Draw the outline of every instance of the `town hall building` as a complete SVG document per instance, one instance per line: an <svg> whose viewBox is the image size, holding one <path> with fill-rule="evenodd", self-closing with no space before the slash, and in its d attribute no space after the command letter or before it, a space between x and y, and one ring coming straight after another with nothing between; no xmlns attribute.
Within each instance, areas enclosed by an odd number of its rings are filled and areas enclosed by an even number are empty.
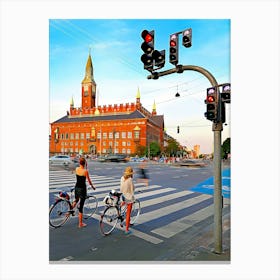
<svg viewBox="0 0 280 280"><path fill-rule="evenodd" d="M96 155L113 153L116 154L122 154L133 155L138 154L142 147L147 147L153 142L157 142L162 150L164 143L164 115L157 115L155 102L151 112L142 105L140 99L140 92L138 87L135 102L100 106L96 102L96 93L97 85L94 79L91 55L89 54L86 65L85 74L84 78L81 83L81 107L75 107L73 97L70 103L70 107L66 115L50 124L51 125L50 148L50 153L64 153L68 154L77 153L84 153Z"/></svg>

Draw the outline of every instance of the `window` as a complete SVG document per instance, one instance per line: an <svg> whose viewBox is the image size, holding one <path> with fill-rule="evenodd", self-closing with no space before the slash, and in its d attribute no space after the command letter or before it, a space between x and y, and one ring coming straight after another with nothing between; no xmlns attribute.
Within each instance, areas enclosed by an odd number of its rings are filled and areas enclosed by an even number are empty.
<svg viewBox="0 0 280 280"><path fill-rule="evenodd" d="M126 149L124 147L122 150L123 155L124 154L126 154Z"/></svg>
<svg viewBox="0 0 280 280"><path fill-rule="evenodd" d="M80 139L83 140L84 138L84 133L81 133L80 135Z"/></svg>
<svg viewBox="0 0 280 280"><path fill-rule="evenodd" d="M115 139L119 139L119 132L115 132Z"/></svg>
<svg viewBox="0 0 280 280"><path fill-rule="evenodd" d="M134 137L135 139L139 139L140 135L140 131L134 131Z"/></svg>
<svg viewBox="0 0 280 280"><path fill-rule="evenodd" d="M122 146L126 146L126 142L124 140L122 143Z"/></svg>
<svg viewBox="0 0 280 280"><path fill-rule="evenodd" d="M86 139L89 139L90 137L90 133L86 133Z"/></svg>
<svg viewBox="0 0 280 280"><path fill-rule="evenodd" d="M107 133L105 132L104 131L102 137L103 135L103 139L107 139Z"/></svg>
<svg viewBox="0 0 280 280"><path fill-rule="evenodd" d="M74 133L71 133L70 135L70 139L74 139Z"/></svg>
<svg viewBox="0 0 280 280"><path fill-rule="evenodd" d="M68 133L65 134L65 139L68 139Z"/></svg>
<svg viewBox="0 0 280 280"><path fill-rule="evenodd" d="M127 146L131 146L131 142L129 140L127 143Z"/></svg>
<svg viewBox="0 0 280 280"><path fill-rule="evenodd" d="M128 132L127 134L127 138L131 139L132 137L132 132Z"/></svg>
<svg viewBox="0 0 280 280"><path fill-rule="evenodd" d="M127 149L127 154L131 154L131 150L129 149Z"/></svg>
<svg viewBox="0 0 280 280"><path fill-rule="evenodd" d="M99 131L97 134L97 139L100 139L101 137L101 133Z"/></svg>
<svg viewBox="0 0 280 280"><path fill-rule="evenodd" d="M122 132L121 135L121 136L124 140L126 137L126 132Z"/></svg>
<svg viewBox="0 0 280 280"><path fill-rule="evenodd" d="M113 132L109 132L109 139L113 139Z"/></svg>
<svg viewBox="0 0 280 280"><path fill-rule="evenodd" d="M79 133L76 133L75 135L75 139L78 140L79 138Z"/></svg>

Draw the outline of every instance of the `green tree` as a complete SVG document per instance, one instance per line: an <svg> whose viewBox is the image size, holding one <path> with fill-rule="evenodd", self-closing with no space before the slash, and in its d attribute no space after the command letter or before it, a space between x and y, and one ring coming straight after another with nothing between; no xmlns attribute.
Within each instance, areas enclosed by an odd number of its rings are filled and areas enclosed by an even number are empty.
<svg viewBox="0 0 280 280"><path fill-rule="evenodd" d="M165 149L165 153L169 156L175 155L178 153L176 152L180 150L180 147L177 141L172 139L170 140L168 140L168 144L166 148Z"/></svg>
<svg viewBox="0 0 280 280"><path fill-rule="evenodd" d="M232 153L231 152L231 143L230 138L227 138L223 143L221 149L222 150L221 155L223 159L226 159L228 154Z"/></svg>
<svg viewBox="0 0 280 280"><path fill-rule="evenodd" d="M151 142L149 146L150 148L150 156L152 157L159 156L161 152L160 145L156 142ZM147 151L147 156L148 154L148 149Z"/></svg>

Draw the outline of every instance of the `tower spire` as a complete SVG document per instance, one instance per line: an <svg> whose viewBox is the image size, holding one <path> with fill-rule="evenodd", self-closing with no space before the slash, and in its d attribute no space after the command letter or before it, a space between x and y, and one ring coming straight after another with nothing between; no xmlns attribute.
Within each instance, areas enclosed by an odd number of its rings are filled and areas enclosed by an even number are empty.
<svg viewBox="0 0 280 280"><path fill-rule="evenodd" d="M155 99L153 104L152 111L152 115L156 115L157 114L156 109Z"/></svg>
<svg viewBox="0 0 280 280"><path fill-rule="evenodd" d="M136 98L136 107L138 110L141 106L140 99L140 94L139 85L138 88Z"/></svg>

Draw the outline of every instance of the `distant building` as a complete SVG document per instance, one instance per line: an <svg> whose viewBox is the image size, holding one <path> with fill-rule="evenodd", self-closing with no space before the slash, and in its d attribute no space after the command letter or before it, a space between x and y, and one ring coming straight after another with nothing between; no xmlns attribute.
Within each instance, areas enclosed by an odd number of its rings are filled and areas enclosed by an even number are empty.
<svg viewBox="0 0 280 280"><path fill-rule="evenodd" d="M194 145L193 152L193 158L198 158L200 154L200 145Z"/></svg>
<svg viewBox="0 0 280 280"><path fill-rule="evenodd" d="M104 154L111 153L136 154L141 146L147 146L152 142L157 142L163 149L164 141L164 115L157 115L155 102L151 112L144 108L140 101L140 92L138 87L135 103L127 103L99 106L96 103L96 90L97 86L93 74L93 69L91 55L89 54L86 65L85 76L81 83L81 107L76 108L72 97L69 110L66 115L51 123L50 153L65 153L69 154L76 153Z"/></svg>

